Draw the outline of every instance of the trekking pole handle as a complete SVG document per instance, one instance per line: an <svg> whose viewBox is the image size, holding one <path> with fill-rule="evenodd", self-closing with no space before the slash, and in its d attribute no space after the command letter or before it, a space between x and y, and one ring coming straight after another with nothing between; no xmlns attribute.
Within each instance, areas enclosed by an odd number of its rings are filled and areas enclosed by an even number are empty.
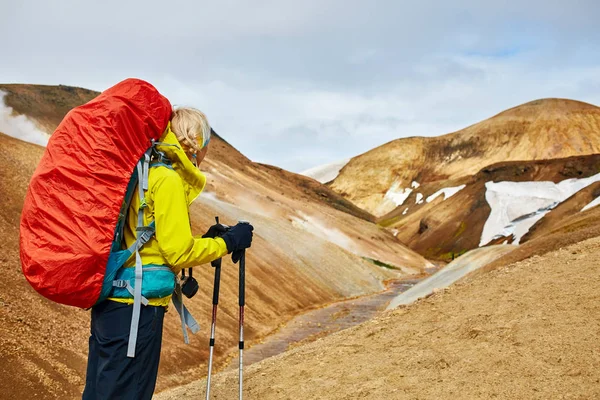
<svg viewBox="0 0 600 400"><path fill-rule="evenodd" d="M217 305L219 300L220 281L221 265L220 259L217 267L216 265L215 272L214 282L213 299L213 305Z"/></svg>
<svg viewBox="0 0 600 400"><path fill-rule="evenodd" d="M244 306L245 304L245 250L242 250L242 254L240 259L239 270L239 306Z"/></svg>
<svg viewBox="0 0 600 400"><path fill-rule="evenodd" d="M222 257L211 262L211 267L212 265L215 269L214 283L213 294L213 305L218 305L219 294L220 288L220 277L222 261ZM219 224L219 218L217 215L215 218L217 224Z"/></svg>
<svg viewBox="0 0 600 400"><path fill-rule="evenodd" d="M222 258L221 258L211 261L211 265L213 268L217 268L221 267L221 264ZM220 223L219 220L219 216L215 216L215 220L217 225L221 224ZM226 229L230 228L225 225L223 225Z"/></svg>
<svg viewBox="0 0 600 400"><path fill-rule="evenodd" d="M240 258L239 271L239 306L241 307L245 305L245 250L243 250ZM244 220L240 220L237 222L245 224L249 224L249 222Z"/></svg>

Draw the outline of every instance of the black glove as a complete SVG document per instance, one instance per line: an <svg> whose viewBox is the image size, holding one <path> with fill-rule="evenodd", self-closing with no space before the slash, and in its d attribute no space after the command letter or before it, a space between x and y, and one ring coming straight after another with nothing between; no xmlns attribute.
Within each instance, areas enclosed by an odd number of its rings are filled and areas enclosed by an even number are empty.
<svg viewBox="0 0 600 400"><path fill-rule="evenodd" d="M241 256L243 250L250 247L251 245L253 234L252 232L254 229L252 225L248 223L239 223L231 228L221 236L227 245L228 252L232 253L233 251L232 259L234 263L238 261Z"/></svg>
<svg viewBox="0 0 600 400"><path fill-rule="evenodd" d="M212 226L211 226L208 230L202 237L203 238L212 238L221 237L229 228L228 226L221 224L216 224Z"/></svg>
<svg viewBox="0 0 600 400"><path fill-rule="evenodd" d="M235 264L240 260L245 250L237 250L232 253L232 262Z"/></svg>

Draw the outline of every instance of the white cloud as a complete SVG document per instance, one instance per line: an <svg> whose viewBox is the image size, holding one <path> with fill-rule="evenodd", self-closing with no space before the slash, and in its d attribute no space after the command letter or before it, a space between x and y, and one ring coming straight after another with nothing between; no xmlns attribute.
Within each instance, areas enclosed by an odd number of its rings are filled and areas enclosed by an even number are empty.
<svg viewBox="0 0 600 400"><path fill-rule="evenodd" d="M3 2L0 6L0 36L15 39L0 41L0 54L8 55L0 65L0 81L76 85L101 90L131 75L151 81L175 103L192 105L205 110L217 132L253 160L274 164L297 171L351 157L399 137L440 135L459 129L519 104L542 97L565 97L600 104L600 35L596 17L600 12L599 1L550 2L538 0L494 3L464 0L449 3L427 0L418 3L387 0L375 2L333 0L296 2L288 1L173 1L166 7L163 1L93 3L70 0L56 3L39 1Z"/></svg>

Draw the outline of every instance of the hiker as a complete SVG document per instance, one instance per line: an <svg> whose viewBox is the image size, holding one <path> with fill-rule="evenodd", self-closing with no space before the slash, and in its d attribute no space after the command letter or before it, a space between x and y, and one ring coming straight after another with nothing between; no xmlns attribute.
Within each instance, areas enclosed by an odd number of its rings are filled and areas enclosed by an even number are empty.
<svg viewBox="0 0 600 400"><path fill-rule="evenodd" d="M144 266L168 266L169 270L157 268L156 274L144 273L144 291L150 289L156 296L147 298L148 305L142 305L134 358L127 357L132 312L133 296L127 290L115 288L108 299L97 304L91 309L91 331L85 389L83 393L83 400L102 399L151 399L156 383L161 347L164 314L172 296L176 275L183 269L205 264L231 253L235 256L251 245L253 227L247 223L239 223L225 232L213 225L203 237L194 237L191 232L189 206L204 188L206 178L197 168L206 155L211 135L211 129L204 114L194 108L177 108L172 113L170 123L157 146L157 152L152 158L148 175L148 189L141 205L138 196L133 196L128 212L124 230L125 245L129 248L136 240L136 229L139 225L138 210L143 209L143 226L155 221L155 235L138 251ZM118 273L131 273L135 268L136 258L134 253ZM215 238L217 232L223 236Z"/></svg>

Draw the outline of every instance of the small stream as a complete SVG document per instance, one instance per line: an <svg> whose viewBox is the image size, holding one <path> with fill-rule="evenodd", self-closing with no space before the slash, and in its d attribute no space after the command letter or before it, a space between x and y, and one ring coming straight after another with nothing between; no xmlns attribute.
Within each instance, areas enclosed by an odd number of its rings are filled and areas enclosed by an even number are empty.
<svg viewBox="0 0 600 400"><path fill-rule="evenodd" d="M387 290L375 294L338 302L300 315L294 318L278 331L264 339L263 343L258 343L244 351L244 365L247 366L286 351L296 345L306 343L356 325L371 319L384 310L392 299L421 281L421 279L396 281L388 285ZM239 361L236 356L225 369L237 367Z"/></svg>

